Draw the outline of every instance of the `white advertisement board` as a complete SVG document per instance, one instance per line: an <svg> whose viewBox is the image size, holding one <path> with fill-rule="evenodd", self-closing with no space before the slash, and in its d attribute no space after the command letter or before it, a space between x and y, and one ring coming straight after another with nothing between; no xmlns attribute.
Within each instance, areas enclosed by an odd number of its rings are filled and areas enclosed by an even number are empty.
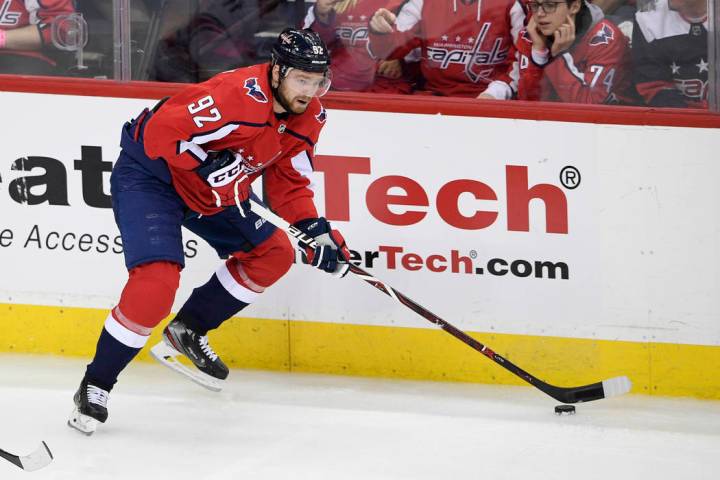
<svg viewBox="0 0 720 480"><path fill-rule="evenodd" d="M458 327L470 331L712 345L720 345L720 254L720 194L716 188L720 167L713 155L720 150L720 137L713 129L603 125L524 120L330 110L315 157L318 208L342 231L359 265ZM119 151L120 126L156 101L14 93L0 93L7 112L0 120L0 131L4 132L0 170L0 302L109 308L115 304L126 279L120 242L110 206L109 175ZM300 264L241 315L249 317L436 328L356 278L338 280ZM187 264L176 300L176 309L195 286L205 282L221 261L201 240L185 230Z"/></svg>

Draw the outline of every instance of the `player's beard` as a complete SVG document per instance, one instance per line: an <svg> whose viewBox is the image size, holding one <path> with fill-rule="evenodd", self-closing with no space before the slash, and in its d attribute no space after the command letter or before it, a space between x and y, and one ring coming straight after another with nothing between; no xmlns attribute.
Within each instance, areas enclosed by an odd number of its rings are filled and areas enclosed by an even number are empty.
<svg viewBox="0 0 720 480"><path fill-rule="evenodd" d="M281 84L277 91L278 100L285 110L292 114L300 114L304 113L311 102L312 98L301 95L297 95L291 98L288 96L286 88Z"/></svg>

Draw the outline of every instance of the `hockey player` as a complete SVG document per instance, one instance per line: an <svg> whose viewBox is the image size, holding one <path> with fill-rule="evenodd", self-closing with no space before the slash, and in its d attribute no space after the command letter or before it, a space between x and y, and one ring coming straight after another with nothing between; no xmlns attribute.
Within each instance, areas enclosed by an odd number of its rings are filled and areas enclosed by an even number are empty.
<svg viewBox="0 0 720 480"><path fill-rule="evenodd" d="M707 108L708 76L710 67L708 53L708 20L706 0L658 0L652 10L636 13L633 34L633 44L632 51L635 67L635 81L637 90L648 105L658 107L684 107Z"/></svg>
<svg viewBox="0 0 720 480"><path fill-rule="evenodd" d="M376 57L385 58L399 47L419 41L422 50L421 71L425 81L425 91L434 95L475 97L506 100L512 98L516 92L517 68L514 44L525 20L525 11L520 0L408 0L396 14L384 8L378 9L371 18L369 50Z"/></svg>
<svg viewBox="0 0 720 480"><path fill-rule="evenodd" d="M36 0L3 0L0 4L0 74L26 74L47 75L58 74L55 70L56 62L46 54L46 50L53 48L52 39L52 24L59 16L74 13L73 0L49 0L40 2Z"/></svg>
<svg viewBox="0 0 720 480"><path fill-rule="evenodd" d="M527 2L532 14L527 26L518 39L517 47L520 57L520 76L517 99L528 100L552 100L579 103L629 103L633 100L629 70L629 49L627 39L613 23L603 18L603 13L598 7L579 0L549 1L539 2L533 1Z"/></svg>
<svg viewBox="0 0 720 480"><path fill-rule="evenodd" d="M205 239L225 261L207 283L195 289L162 334L165 344L187 356L204 375L222 380L228 376L228 369L208 343L207 333L250 304L289 270L295 256L287 235L251 212L249 198L259 201L251 191L251 182L262 174L265 199L276 212L319 243L317 249L306 252L310 264L341 278L347 272L350 255L342 235L316 212L311 187L313 149L327 116L318 99L330 88L330 58L323 42L313 31L285 29L274 44L271 62L221 73L202 84L189 86L151 110L146 110L122 128L121 152L110 179L114 214L122 236L129 277L116 307L108 314L94 356L74 397L75 407L68 424L89 435L108 417L107 400L118 376L145 344L153 328L170 313L184 261L181 225Z"/></svg>

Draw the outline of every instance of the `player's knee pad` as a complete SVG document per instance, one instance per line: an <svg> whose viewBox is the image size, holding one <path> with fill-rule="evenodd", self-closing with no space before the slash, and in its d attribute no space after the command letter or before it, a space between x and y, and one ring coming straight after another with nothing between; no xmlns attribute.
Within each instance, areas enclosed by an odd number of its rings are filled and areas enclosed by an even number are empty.
<svg viewBox="0 0 720 480"><path fill-rule="evenodd" d="M130 270L128 281L122 293L119 305L119 309L126 318L139 325L150 328L154 327L169 315L179 283L181 267L176 263L160 261L141 265Z"/></svg>
<svg viewBox="0 0 720 480"><path fill-rule="evenodd" d="M275 230L273 234L264 241L249 252L237 252L232 255L242 266L247 275L252 282L265 288L273 284L286 274L294 262L295 256L294 250L286 234L279 230Z"/></svg>

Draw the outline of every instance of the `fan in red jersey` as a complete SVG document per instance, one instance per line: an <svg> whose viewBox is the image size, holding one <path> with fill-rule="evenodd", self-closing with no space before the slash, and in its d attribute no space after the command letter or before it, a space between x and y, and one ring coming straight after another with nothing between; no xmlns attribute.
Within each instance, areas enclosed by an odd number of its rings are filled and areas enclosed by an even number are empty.
<svg viewBox="0 0 720 480"><path fill-rule="evenodd" d="M368 23L370 18L378 8L388 8L396 11L402 2L398 0L317 0L309 10L304 21L304 27L313 29L323 38L331 52L333 65L333 89L348 91L367 91L389 93L410 93L415 79L419 73L418 62L413 57L412 46L397 51L388 59L379 61L371 56L368 50ZM404 60L407 55L409 61Z"/></svg>
<svg viewBox="0 0 720 480"><path fill-rule="evenodd" d="M633 100L629 68L630 56L627 39L613 23L604 19L599 8L580 0L546 1L541 2L529 1L528 5L533 14L516 44L520 55L520 75L518 98L525 100L553 100L578 103L629 103Z"/></svg>
<svg viewBox="0 0 720 480"><path fill-rule="evenodd" d="M68 424L89 435L108 417L107 400L118 376L145 344L153 328L170 314L184 261L181 226L193 232L215 249L219 257L227 259L205 284L196 288L163 332L161 345L170 355L155 356L163 364L170 357L185 355L197 368L185 372L191 379L212 389L227 377L229 370L208 343L207 333L249 305L288 271L296 256L286 235L250 210L250 199L261 202L252 192L251 182L262 175L265 200L277 213L318 243L316 248L305 251L309 264L341 278L348 272L350 253L341 234L319 215L313 202L312 159L315 145L327 118L319 99L330 87L329 55L323 41L311 30L285 29L273 47L272 62L222 73L203 83L187 87L123 126L120 155L111 174L112 207L123 241L124 254L129 276L119 301L106 318L93 361L89 365L74 398L75 407Z"/></svg>
<svg viewBox="0 0 720 480"><path fill-rule="evenodd" d="M52 37L52 25L57 18L74 12L72 0L0 0L0 73L7 74L27 74L50 75L55 73L56 62L46 53L53 48Z"/></svg>
<svg viewBox="0 0 720 480"><path fill-rule="evenodd" d="M421 72L425 80L424 91L433 95L475 97L508 100L516 94L517 68L514 44L525 20L525 10L520 0L408 0L396 14L385 8L378 9L371 17L369 51L378 58L386 58L398 48L418 43L421 48Z"/></svg>

